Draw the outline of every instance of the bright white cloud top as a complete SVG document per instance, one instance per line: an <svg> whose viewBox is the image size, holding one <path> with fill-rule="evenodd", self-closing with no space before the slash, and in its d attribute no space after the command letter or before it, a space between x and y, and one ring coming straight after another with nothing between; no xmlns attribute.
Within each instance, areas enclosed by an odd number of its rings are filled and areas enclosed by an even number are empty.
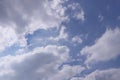
<svg viewBox="0 0 120 80"><path fill-rule="evenodd" d="M81 52L81 54L86 55L87 55L87 59L85 63L89 64L90 63L94 63L100 61L107 61L115 58L119 56L120 54L120 48L119 50L120 46L120 43L119 45L120 41L120 29L117 28L113 30L109 29L102 35L102 37L97 40L96 41L94 45L90 46L88 46L84 48L83 49Z"/></svg>

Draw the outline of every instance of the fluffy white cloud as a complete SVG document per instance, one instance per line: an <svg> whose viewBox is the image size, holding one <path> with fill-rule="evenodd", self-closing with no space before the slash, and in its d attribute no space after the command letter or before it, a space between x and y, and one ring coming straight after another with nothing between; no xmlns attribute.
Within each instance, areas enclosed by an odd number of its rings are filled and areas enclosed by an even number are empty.
<svg viewBox="0 0 120 80"><path fill-rule="evenodd" d="M36 48L34 50L25 54L18 55L14 56L9 56L1 57L0 60L0 79L3 80L29 80L27 79L32 80L37 80L49 77L52 75L56 75L54 74L57 73L58 67L69 58L68 52L69 54L69 49L67 47L63 46L47 45L49 46Z"/></svg>
<svg viewBox="0 0 120 80"><path fill-rule="evenodd" d="M62 64L68 60L69 60L69 51L68 47L64 46L49 45L42 47L36 47L31 51L27 52L24 52L26 48L25 48L27 44L25 36L28 34L32 34L35 31L39 29L44 29L55 28L60 29L58 28L62 25L60 24L69 18L68 17L65 13L65 12L67 8L62 5L63 3L67 1L68 0L15 0L9 1L5 0L1 0L0 3L0 51L2 51L7 47L11 46L15 44L19 45L21 47L22 45L22 48L17 52L15 52L19 54L13 55L8 55L1 57L0 58L0 80L57 80L65 80L70 78L74 76L84 70L84 67L80 66L76 66L64 65L60 70L59 68ZM65 27L61 27L60 31L58 36L53 39L57 41L61 39L65 39L69 36L68 35L65 31Z"/></svg>
<svg viewBox="0 0 120 80"><path fill-rule="evenodd" d="M69 59L69 49L65 46L47 45L49 46L44 47L40 47L36 48L32 51L27 53L14 56L9 56L1 57L0 60L0 79L3 80L57 80L64 80L68 79L84 70L84 67L78 66L73 66L65 65L61 68L63 69L59 69L59 67L61 64Z"/></svg>
<svg viewBox="0 0 120 80"><path fill-rule="evenodd" d="M11 27L5 26L1 27L0 25L0 52L4 51L7 47L11 47L12 45L17 44L21 47L25 47L27 44L25 37L22 35L17 35L16 31Z"/></svg>
<svg viewBox="0 0 120 80"><path fill-rule="evenodd" d="M67 16L65 14L66 6L65 8L62 4L67 1L65 0L32 0L15 0L9 1L5 0L1 0L0 3L0 33L1 37L0 42L0 48L1 52L3 50L10 45L12 45L16 43L23 47L25 47L27 44L25 37L25 35L30 33L31 34L35 31L39 29L47 29L56 27L58 28L61 24L61 23L67 19Z"/></svg>
<svg viewBox="0 0 120 80"><path fill-rule="evenodd" d="M96 41L94 45L90 46L88 46L82 49L81 54L86 55L87 55L87 60L84 62L88 64L90 63L94 63L100 61L107 61L115 58L120 55L120 48L119 50L120 46L120 43L119 45L120 41L120 29L118 28L117 28L113 30L109 29Z"/></svg>
<svg viewBox="0 0 120 80"><path fill-rule="evenodd" d="M69 4L68 7L69 8L73 11L75 12L73 14L72 17L78 20L83 21L85 20L85 15L84 11L80 5L79 3L71 3L73 4Z"/></svg>
<svg viewBox="0 0 120 80"><path fill-rule="evenodd" d="M78 6L79 8L79 3L71 3L73 4L69 4L68 7L69 8L73 10L75 10Z"/></svg>
<svg viewBox="0 0 120 80"><path fill-rule="evenodd" d="M64 20L65 16L65 9L62 5L62 2L63 4L64 0L55 0L57 1L53 0L49 1L50 0L33 0L35 1L31 0L27 1L27 0L26 1L22 0L18 1L20 0L15 0L9 1L5 0L0 2L2 3L1 5L3 10L1 10L1 17L4 17L0 19L0 23L4 25L5 24L12 23L16 25L15 27L16 31L20 33L23 32L27 32L31 31L32 32L37 29L39 28L43 28L45 29L53 27L58 27L60 23ZM3 20L4 20L6 21L2 23ZM11 25L10 27L12 27ZM62 14L59 14L60 13Z"/></svg>
<svg viewBox="0 0 120 80"><path fill-rule="evenodd" d="M17 42L18 38L15 32L12 28L8 27L2 28L4 27L0 27L0 52L4 50L5 48L10 46Z"/></svg>
<svg viewBox="0 0 120 80"><path fill-rule="evenodd" d="M85 14L83 10L81 10L81 11L76 13L74 16L77 20L79 20L84 21L85 19Z"/></svg>
<svg viewBox="0 0 120 80"><path fill-rule="evenodd" d="M82 78L78 77L75 77L71 78L71 80L85 80Z"/></svg>
<svg viewBox="0 0 120 80"><path fill-rule="evenodd" d="M116 80L120 79L120 75L119 77L120 73L120 69L118 68L119 69L115 69L101 70L97 70L91 73L84 78L79 78L79 77L75 79L72 80Z"/></svg>
<svg viewBox="0 0 120 80"><path fill-rule="evenodd" d="M62 70L59 71L58 74L57 74L53 77L48 80L67 80L78 74L82 72L85 68L79 65L78 66L74 66L64 65Z"/></svg>
<svg viewBox="0 0 120 80"><path fill-rule="evenodd" d="M75 44L73 45L80 44L82 43L82 38L81 40L80 36L75 36L72 38L72 42Z"/></svg>

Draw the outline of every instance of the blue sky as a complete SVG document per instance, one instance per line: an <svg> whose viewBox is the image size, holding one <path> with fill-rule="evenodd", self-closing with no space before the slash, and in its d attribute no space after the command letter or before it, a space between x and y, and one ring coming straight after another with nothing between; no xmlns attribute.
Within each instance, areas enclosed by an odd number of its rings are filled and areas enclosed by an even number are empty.
<svg viewBox="0 0 120 80"><path fill-rule="evenodd" d="M0 0L0 80L118 80L120 77L120 37L120 1L118 0L60 0L5 0Z"/></svg>

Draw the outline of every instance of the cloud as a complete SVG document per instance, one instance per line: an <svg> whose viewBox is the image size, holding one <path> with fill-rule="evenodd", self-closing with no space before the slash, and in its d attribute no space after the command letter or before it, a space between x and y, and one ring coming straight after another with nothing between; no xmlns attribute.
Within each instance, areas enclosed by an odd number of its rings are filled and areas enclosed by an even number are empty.
<svg viewBox="0 0 120 80"><path fill-rule="evenodd" d="M84 21L85 19L85 14L83 10L81 10L81 11L76 13L74 16L77 20L79 20Z"/></svg>
<svg viewBox="0 0 120 80"><path fill-rule="evenodd" d="M79 44L81 44L83 42L81 38L79 37L81 36L74 36L72 39L72 41L74 45Z"/></svg>
<svg viewBox="0 0 120 80"><path fill-rule="evenodd" d="M71 3L73 4L69 4L68 7L69 8L74 12L72 15L72 17L78 20L83 21L85 20L85 15L84 11L80 5L79 3Z"/></svg>
<svg viewBox="0 0 120 80"><path fill-rule="evenodd" d="M69 80L85 80L82 78L78 77L74 77Z"/></svg>
<svg viewBox="0 0 120 80"><path fill-rule="evenodd" d="M60 70L59 68L63 63L69 59L69 49L65 46L47 45L49 46L43 47L38 47L33 50L33 51L26 53L18 55L12 56L11 55L3 57L0 58L0 79L3 80L57 80L65 80L69 79L74 76L80 73L84 70L84 67L80 66L81 65L72 66L65 64L67 65L63 65L63 66Z"/></svg>
<svg viewBox="0 0 120 80"><path fill-rule="evenodd" d="M73 4L69 4L68 7L69 8L73 10L75 10L79 5L80 7L79 3L71 3Z"/></svg>
<svg viewBox="0 0 120 80"><path fill-rule="evenodd" d="M120 48L119 50L120 44L119 45L120 41L120 29L118 28L113 29L115 30L109 29L97 40L96 40L95 44L94 44L91 46L87 46L81 50L81 54L84 55L88 56L87 57L87 60L84 62L87 64L95 63L101 61L107 61L115 58L120 55Z"/></svg>
<svg viewBox="0 0 120 80"><path fill-rule="evenodd" d="M27 44L25 37L21 35L17 35L17 34L13 28L8 26L5 26L1 27L0 25L0 38L1 36L0 41L0 52L4 51L5 49L12 46L12 45L16 45L15 44L20 46L21 47L25 47Z"/></svg>
<svg viewBox="0 0 120 80"><path fill-rule="evenodd" d="M54 29L42 30L44 29L38 30L39 31L34 33L36 34L33 34L29 37L27 37L28 43L29 41L29 46L27 47L32 47L33 48L37 46L45 46L49 44L59 44L59 42L66 41L67 42L69 37L68 32L67 34L66 27L65 26L61 26L59 29L53 28ZM30 38L30 42L29 40Z"/></svg>
<svg viewBox="0 0 120 80"><path fill-rule="evenodd" d="M64 65L62 69L62 70L59 71L58 74L57 74L53 77L48 80L67 80L73 77L74 76L75 76L83 71L85 68L79 65L71 66L67 65Z"/></svg>
<svg viewBox="0 0 120 80"><path fill-rule="evenodd" d="M63 1L61 0L56 0L58 1L52 0L53 1L43 0L39 0L31 1L33 0L27 1L28 0L24 1L23 0L19 1L14 0L7 2L9 1L3 0L5 1L1 1L1 4L2 8L1 6L2 9L0 13L1 13L1 17L4 17L0 19L0 22L5 21L3 24L3 25L8 23L12 23L16 25L15 29L16 29L17 32L22 33L20 32L25 32L25 30L28 31L33 31L39 28L47 29L48 28L54 27L58 27L61 22L62 22L65 17L64 13L65 11L64 7L61 5ZM61 12L62 12L62 14L57 14Z"/></svg>
<svg viewBox="0 0 120 80"><path fill-rule="evenodd" d="M80 66L74 66L64 65L60 71L59 66L60 66L69 59L69 49L65 46L47 45L49 46L43 47L38 47L34 49L34 50L27 53L20 54L13 56L10 55L3 57L0 58L0 79L3 80L45 80L55 80L59 78L59 80L66 79L67 79L72 76L77 74L80 70L80 73L84 68ZM65 74L66 73L68 74Z"/></svg>
<svg viewBox="0 0 120 80"><path fill-rule="evenodd" d="M120 76L120 69L118 68L119 69L115 69L101 70L97 70L91 73L84 78L79 78L79 77L75 79L71 79L74 80L118 80L120 78L119 74Z"/></svg>
<svg viewBox="0 0 120 80"><path fill-rule="evenodd" d="M58 36L54 37L50 37L49 39L51 40L58 41L62 39L65 40L67 40L68 36L67 32L65 32L66 27L64 26L62 26L59 32Z"/></svg>
<svg viewBox="0 0 120 80"><path fill-rule="evenodd" d="M63 22L67 19L67 16L65 14L66 9L62 4L66 2L66 0L33 0L15 0L9 1L5 0L1 0L0 3L0 27L1 29L0 34L2 37L0 47L2 48L0 49L1 51L3 50L7 47L10 47L7 44L11 45L16 44L14 43L21 45L19 46L23 47L27 46L27 42L25 36L25 35L35 33L33 32L39 29L45 29L54 28L58 28L61 24ZM8 31L5 30L10 29L10 31ZM13 36L15 37L13 40ZM1 44L4 43L6 44ZM8 42L6 42L7 40ZM9 41L8 40L9 38Z"/></svg>
<svg viewBox="0 0 120 80"><path fill-rule="evenodd" d="M9 47L17 42L18 38L15 32L12 28L8 27L2 28L4 27L0 27L0 53L2 51L7 47Z"/></svg>

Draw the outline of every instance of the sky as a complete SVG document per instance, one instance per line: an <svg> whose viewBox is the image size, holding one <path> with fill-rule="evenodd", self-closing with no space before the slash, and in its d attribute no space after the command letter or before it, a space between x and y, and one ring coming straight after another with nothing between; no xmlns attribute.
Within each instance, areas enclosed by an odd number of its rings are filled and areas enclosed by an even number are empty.
<svg viewBox="0 0 120 80"><path fill-rule="evenodd" d="M120 79L120 21L120 0L0 0L0 80L116 80Z"/></svg>

